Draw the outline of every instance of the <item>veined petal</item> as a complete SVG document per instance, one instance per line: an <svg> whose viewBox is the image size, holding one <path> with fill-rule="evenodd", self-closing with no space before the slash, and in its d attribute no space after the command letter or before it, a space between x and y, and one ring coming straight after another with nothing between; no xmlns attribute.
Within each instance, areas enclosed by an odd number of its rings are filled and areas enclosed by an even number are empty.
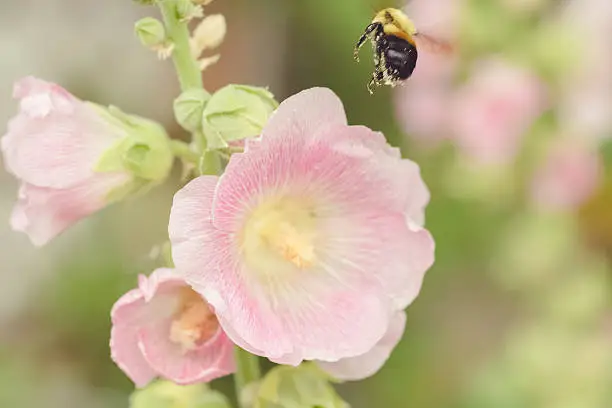
<svg viewBox="0 0 612 408"><path fill-rule="evenodd" d="M336 362L318 362L318 365L325 371L337 380L348 381L353 381L365 379L373 375L380 370L391 354L401 339L404 332L406 320L406 315L403 310L395 313L391 321L388 329L383 338L370 350L366 353L355 357L343 359Z"/></svg>

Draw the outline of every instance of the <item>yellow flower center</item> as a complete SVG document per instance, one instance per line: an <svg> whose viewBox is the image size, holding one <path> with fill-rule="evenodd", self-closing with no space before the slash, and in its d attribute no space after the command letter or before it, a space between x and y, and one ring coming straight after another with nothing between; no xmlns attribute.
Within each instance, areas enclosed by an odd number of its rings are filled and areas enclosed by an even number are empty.
<svg viewBox="0 0 612 408"><path fill-rule="evenodd" d="M296 198L281 197L270 199L256 207L247 218L241 235L241 249L248 265L263 273L272 273L279 268L286 267L287 262L301 269L310 268L315 262L316 216L312 206L308 201Z"/></svg>
<svg viewBox="0 0 612 408"><path fill-rule="evenodd" d="M170 340L182 347L184 352L196 349L209 340L217 333L219 326L216 316L209 306L200 295L187 287L182 294L182 303L172 322L170 330Z"/></svg>

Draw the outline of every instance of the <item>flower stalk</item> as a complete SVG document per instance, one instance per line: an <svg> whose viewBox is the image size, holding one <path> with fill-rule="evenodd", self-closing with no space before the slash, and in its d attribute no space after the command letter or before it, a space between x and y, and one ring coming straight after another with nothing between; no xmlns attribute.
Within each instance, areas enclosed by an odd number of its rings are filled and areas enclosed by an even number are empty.
<svg viewBox="0 0 612 408"><path fill-rule="evenodd" d="M167 37L174 45L172 53L172 57L178 76L181 88L184 91L194 88L203 88L203 84L199 67L197 62L193 57L191 53L189 38L189 30L186 22L182 20L177 7L180 0L157 0L156 4L159 6L166 27Z"/></svg>
<svg viewBox="0 0 612 408"><path fill-rule="evenodd" d="M249 408L244 403L242 396L243 392L248 385L260 379L261 375L259 362L259 358L237 346L236 345L234 353L236 365L236 373L234 374L234 378L237 398L239 402L239 406L242 408Z"/></svg>
<svg viewBox="0 0 612 408"><path fill-rule="evenodd" d="M180 15L178 8L179 0L157 0L156 3L159 7L164 21L168 40L173 44L172 58L177 73L182 92L194 89L205 89L202 81L200 68L198 62L192 54L190 46L190 36L187 23ZM236 368L235 379L237 398L241 402L241 395L247 385L260 379L261 375L258 357L236 346L235 351ZM198 164L201 155L193 151L187 143L173 139L171 147L175 155L188 162ZM201 131L196 129L192 136L200 152L204 152L206 148L206 140ZM217 174L221 166L214 166Z"/></svg>

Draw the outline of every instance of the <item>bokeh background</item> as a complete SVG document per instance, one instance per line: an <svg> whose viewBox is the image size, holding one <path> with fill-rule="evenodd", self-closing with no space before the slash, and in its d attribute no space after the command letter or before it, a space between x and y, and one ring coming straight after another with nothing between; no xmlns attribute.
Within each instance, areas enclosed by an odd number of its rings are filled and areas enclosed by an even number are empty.
<svg viewBox="0 0 612 408"><path fill-rule="evenodd" d="M609 174L612 152L612 6L611 0L414 0L408 4L367 0L216 0L207 10L226 15L229 30L218 63L205 72L204 85L212 91L230 82L266 86L280 99L311 86L329 86L343 99L350 122L380 130L410 158L418 162L432 194L426 221L437 242L436 265L428 272L421 295L408 310L407 328L402 341L383 370L368 380L339 386L340 393L355 408L387 407L510 408L608 408L612 406L612 295L610 259L612 252L612 179ZM154 249L165 240L170 201L179 184L179 168L172 179L145 197L116 205L80 223L42 249L35 249L24 235L10 232L7 221L0 222L0 408L125 408L133 386L108 358L109 311L116 298L135 285L137 273L149 273L158 263ZM170 61L158 62L154 53L144 49L133 35L133 21L157 11L126 0L57 0L8 2L0 1L0 123L5 123L17 110L11 96L12 81L31 74L60 84L79 97L153 118L165 124L175 138L186 136L173 121L171 103L179 90ZM457 50L451 57L422 51L415 74L405 87L383 88L370 97L365 87L372 69L369 45L364 48L360 65L352 60L353 45L378 8L404 5L420 30L452 42ZM0 220L8 220L18 184L7 174L0 171ZM224 389L231 384L222 379L214 384Z"/></svg>

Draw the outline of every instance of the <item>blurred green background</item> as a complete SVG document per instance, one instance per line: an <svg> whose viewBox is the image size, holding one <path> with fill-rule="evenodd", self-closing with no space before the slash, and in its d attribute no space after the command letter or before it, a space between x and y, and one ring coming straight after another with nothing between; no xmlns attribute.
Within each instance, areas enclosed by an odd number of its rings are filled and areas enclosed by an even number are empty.
<svg viewBox="0 0 612 408"><path fill-rule="evenodd" d="M385 407L506 408L607 408L612 406L612 318L609 256L612 250L612 180L608 176L612 82L612 14L609 0L414 0L410 7L429 2L431 10L420 12L432 27L447 30L449 9L456 26L449 35L458 47L450 85L437 78L422 80L415 70L414 82L401 89L382 88L370 97L365 87L372 69L366 45L359 65L351 59L355 42L378 8L403 4L373 0L217 0L206 10L226 15L229 33L220 49L221 60L203 74L206 87L211 91L231 82L269 87L279 100L310 86L328 86L343 99L350 122L383 131L391 143L402 148L404 155L419 163L432 195L426 222L436 241L436 265L428 272L420 297L409 307L406 333L386 366L371 379L339 386L340 393L355 408ZM171 180L142 198L115 205L80 223L44 248L35 250L24 235L10 232L8 222L0 223L2 270L0 274L0 408L126 408L133 386L108 357L109 311L116 298L135 285L137 273L148 273L159 263L149 253L164 241L172 195L179 185L179 168ZM10 97L13 80L31 74L62 85L80 98L118 106L127 111L163 122L175 138L187 137L173 121L171 105L179 90L170 61L160 62L133 35L133 21L158 12L126 0L32 0L0 3L0 122L4 123L17 109ZM518 153L502 163L482 163L467 154L453 134L452 120L436 144L401 125L418 113L403 111L400 98L426 98L442 86L453 90L480 74L471 67L492 55L529 70L547 90L547 104L521 132ZM535 174L557 142L566 140L568 132L604 165L596 181L575 176L581 169L553 172L553 181L569 195L592 181L594 187L567 206L551 209L534 203L530 185ZM18 184L8 174L0 173L0 220L8 220ZM580 107L588 118L601 111L597 120L581 121ZM446 111L472 103L460 99ZM230 387L225 379L215 385ZM500 120L504 129L513 124Z"/></svg>

